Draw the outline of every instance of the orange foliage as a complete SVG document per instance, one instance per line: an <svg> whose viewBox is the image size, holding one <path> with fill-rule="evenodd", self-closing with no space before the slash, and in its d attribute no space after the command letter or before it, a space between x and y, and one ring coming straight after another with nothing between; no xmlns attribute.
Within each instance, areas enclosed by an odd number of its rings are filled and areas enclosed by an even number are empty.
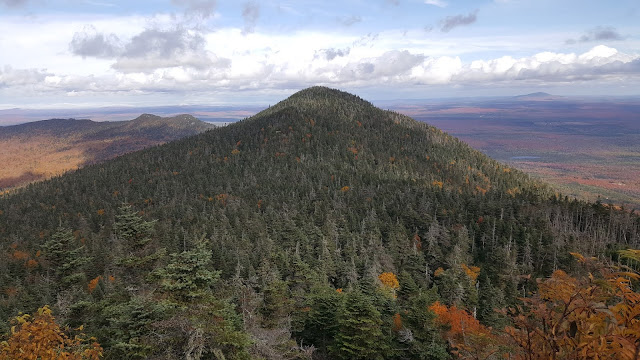
<svg viewBox="0 0 640 360"><path fill-rule="evenodd" d="M233 149L231 152L231 154L235 155L237 154L241 152L237 149Z"/></svg>
<svg viewBox="0 0 640 360"><path fill-rule="evenodd" d="M39 264L36 260L32 259L29 259L25 264L25 265L28 269L32 269L36 268Z"/></svg>
<svg viewBox="0 0 640 360"><path fill-rule="evenodd" d="M448 336L455 336L473 332L486 331L487 329L482 325L466 311L462 309L458 309L455 305L448 307L437 301L428 308L437 315L437 320L440 324L449 326L451 328L447 331Z"/></svg>
<svg viewBox="0 0 640 360"><path fill-rule="evenodd" d="M416 233L413 237L413 245L415 250L420 251L422 248L422 244L420 236L417 234Z"/></svg>
<svg viewBox="0 0 640 360"><path fill-rule="evenodd" d="M4 293L9 297L13 297L17 295L18 293L18 289L15 287L9 287L5 289Z"/></svg>
<svg viewBox="0 0 640 360"><path fill-rule="evenodd" d="M402 319L399 313L397 313L393 315L393 328L392 326L393 331L397 332L401 330L403 326L402 323Z"/></svg>
<svg viewBox="0 0 640 360"><path fill-rule="evenodd" d="M16 325L11 327L11 333L8 340L0 343L0 360L29 359L55 359L78 360L85 359L98 360L102 355L102 348L93 338L86 340L82 338L85 334L79 334L71 338L57 325L49 307L45 306L39 309L33 317L27 314L16 317L14 321Z"/></svg>
<svg viewBox="0 0 640 360"><path fill-rule="evenodd" d="M395 274L391 272L384 272L378 276L379 281L380 280L384 287L395 290L399 288L399 283L397 278Z"/></svg>
<svg viewBox="0 0 640 360"><path fill-rule="evenodd" d="M17 260L27 260L29 257L28 253L16 249L12 255L13 258Z"/></svg>
<svg viewBox="0 0 640 360"><path fill-rule="evenodd" d="M640 274L632 270L603 264L592 258L586 258L578 254L571 254L591 271L585 278L575 278L560 270L555 271L549 279L538 280L539 293L531 297L523 299L524 305L510 310L513 326L505 329L507 333L519 348L515 358L528 360L556 358L605 359L637 359L640 352L640 294L632 290L632 281L640 281ZM620 255L636 260L640 260L640 250L625 250Z"/></svg>
<svg viewBox="0 0 640 360"><path fill-rule="evenodd" d="M441 181L437 181L435 179L432 183L433 186L436 186L440 188L441 189L443 188L443 184L445 184Z"/></svg>
<svg viewBox="0 0 640 360"><path fill-rule="evenodd" d="M89 293L91 293L95 290L99 283L102 278L102 276L97 276L97 277L89 281L88 286L87 285Z"/></svg>
<svg viewBox="0 0 640 360"><path fill-rule="evenodd" d="M343 186L341 189L342 192L346 192L350 190L350 187L348 186Z"/></svg>
<svg viewBox="0 0 640 360"><path fill-rule="evenodd" d="M216 195L216 200L220 201L223 205L225 205L227 204L228 194L223 194L225 193Z"/></svg>
<svg viewBox="0 0 640 360"><path fill-rule="evenodd" d="M448 341L452 348L452 352L459 358L464 359L492 359L500 350L500 339L491 333L490 329L484 326L466 311L453 306L449 307L438 302L436 302L428 308L437 315L436 322L442 325L447 329L444 334L444 338Z"/></svg>
<svg viewBox="0 0 640 360"><path fill-rule="evenodd" d="M356 154L358 154L358 149L354 147L350 147L347 149L355 155Z"/></svg>
<svg viewBox="0 0 640 360"><path fill-rule="evenodd" d="M335 290L337 291L335 292L339 293L343 293L343 289L341 288L339 288Z"/></svg>
<svg viewBox="0 0 640 360"><path fill-rule="evenodd" d="M476 186L476 191L482 194L483 195L485 195L487 191L487 189L485 189L479 186Z"/></svg>
<svg viewBox="0 0 640 360"><path fill-rule="evenodd" d="M113 282L115 281L115 277L113 275L109 275L108 278L109 282Z"/></svg>
<svg viewBox="0 0 640 360"><path fill-rule="evenodd" d="M475 282L480 272L480 268L476 266L472 266L470 267L465 264L460 265L470 279Z"/></svg>
<svg viewBox="0 0 640 360"><path fill-rule="evenodd" d="M98 210L97 211L97 215L103 215L105 214L105 210L104 209L100 209Z"/></svg>
<svg viewBox="0 0 640 360"><path fill-rule="evenodd" d="M434 273L434 276L438 277L444 273L444 269L441 267L440 267L436 269Z"/></svg>

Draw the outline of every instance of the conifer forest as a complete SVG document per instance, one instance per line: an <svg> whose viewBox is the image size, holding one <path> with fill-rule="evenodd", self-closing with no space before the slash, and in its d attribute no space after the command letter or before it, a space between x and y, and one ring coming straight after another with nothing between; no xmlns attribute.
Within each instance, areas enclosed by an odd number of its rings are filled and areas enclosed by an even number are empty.
<svg viewBox="0 0 640 360"><path fill-rule="evenodd" d="M392 111L383 110L354 95L321 86L301 91L251 117L229 125L105 161L0 194L0 359L439 359L639 359L640 349L640 250L640 217L632 211L566 197L523 173L498 162L434 127Z"/></svg>

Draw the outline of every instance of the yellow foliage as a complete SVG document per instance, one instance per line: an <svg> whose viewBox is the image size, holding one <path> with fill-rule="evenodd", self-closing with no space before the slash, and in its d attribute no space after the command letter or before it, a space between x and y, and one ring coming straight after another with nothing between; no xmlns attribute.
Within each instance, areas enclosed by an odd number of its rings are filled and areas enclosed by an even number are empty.
<svg viewBox="0 0 640 360"><path fill-rule="evenodd" d="M445 184L441 181L434 180L432 183L433 186L436 186L440 188L441 189L443 188L443 184Z"/></svg>
<svg viewBox="0 0 640 360"><path fill-rule="evenodd" d="M235 155L241 152L239 151L241 150L236 149L233 149L231 152L231 154Z"/></svg>
<svg viewBox="0 0 640 360"><path fill-rule="evenodd" d="M16 317L13 321L15 325L11 327L11 332L7 341L0 342L0 360L31 359L56 359L79 360L85 359L96 360L102 356L102 348L93 338L86 340L82 338L85 334L79 334L71 337L57 325L51 311L48 306L43 306L33 317L27 314Z"/></svg>
<svg viewBox="0 0 640 360"><path fill-rule="evenodd" d="M384 287L395 290L399 288L399 283L395 274L391 272L384 272L378 276L379 281L380 280Z"/></svg>
<svg viewBox="0 0 640 360"><path fill-rule="evenodd" d="M343 186L341 189L342 192L346 192L350 190L350 187L348 186Z"/></svg>
<svg viewBox="0 0 640 360"><path fill-rule="evenodd" d="M105 214L105 210L104 209L100 209L98 210L97 211L97 215L103 215Z"/></svg>
<svg viewBox="0 0 640 360"><path fill-rule="evenodd" d="M520 193L520 189L518 187L514 187L507 190L507 194L511 195L511 196L515 197L516 194Z"/></svg>

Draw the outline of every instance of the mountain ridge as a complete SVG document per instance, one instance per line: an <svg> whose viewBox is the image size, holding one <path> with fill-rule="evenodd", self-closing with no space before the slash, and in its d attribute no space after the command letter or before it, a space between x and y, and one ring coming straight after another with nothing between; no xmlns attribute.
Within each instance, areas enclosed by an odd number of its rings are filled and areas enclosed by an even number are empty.
<svg viewBox="0 0 640 360"><path fill-rule="evenodd" d="M0 189L10 187L20 186L35 180L46 178L90 163L103 161L125 153L205 131L215 127L186 114L169 117L161 117L154 115L144 114L133 120L118 122L97 122L87 119L51 119L10 126L0 127L0 145L8 150L0 155L0 162L7 164L0 173Z"/></svg>

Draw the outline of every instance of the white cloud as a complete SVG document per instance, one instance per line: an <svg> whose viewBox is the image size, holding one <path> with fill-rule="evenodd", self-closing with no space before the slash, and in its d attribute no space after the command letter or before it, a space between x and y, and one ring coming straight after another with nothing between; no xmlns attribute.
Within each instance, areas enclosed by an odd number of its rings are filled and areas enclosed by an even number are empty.
<svg viewBox="0 0 640 360"><path fill-rule="evenodd" d="M0 38L0 48L12 50L3 53L0 64L0 98L71 96L78 99L94 96L106 102L114 95L175 94L205 98L202 94L214 92L230 94L234 91L253 89L276 92L319 84L352 89L360 87L422 89L427 85L455 87L513 86L520 83L533 84L599 82L623 85L629 81L640 82L640 56L627 49L599 45L578 53L556 51L539 51L555 41L561 45L567 34L539 34L529 39L516 35L455 37L456 31L426 35L423 30L391 30L367 34L344 31L344 26L331 31L314 30L273 33L259 27L248 33L242 23L213 30L198 26L187 27L183 21L165 14L157 14L153 18L135 17L100 17L75 20L46 18L29 24L6 17L0 23L0 33L13 35ZM181 4L198 5L193 0ZM515 47L520 51L517 57L512 51Z"/></svg>
<svg viewBox="0 0 640 360"><path fill-rule="evenodd" d="M424 3L430 5L438 6L443 8L448 6L448 3L444 1L440 0L424 0Z"/></svg>

